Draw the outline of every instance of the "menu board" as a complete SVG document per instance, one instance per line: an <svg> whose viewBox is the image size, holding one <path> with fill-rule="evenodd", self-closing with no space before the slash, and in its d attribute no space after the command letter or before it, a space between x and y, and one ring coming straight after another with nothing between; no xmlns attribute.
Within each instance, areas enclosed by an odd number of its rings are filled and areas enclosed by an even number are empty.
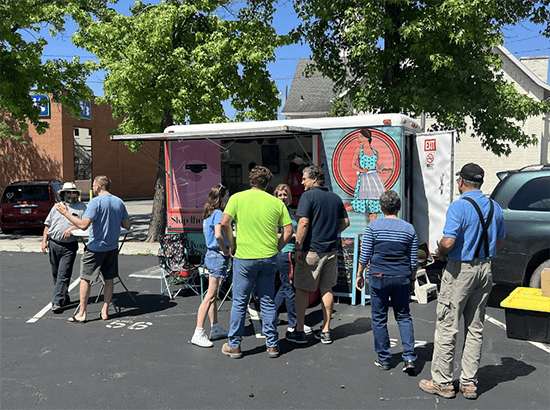
<svg viewBox="0 0 550 410"><path fill-rule="evenodd" d="M353 306L355 303L355 293L356 270L358 250L358 240L357 235L352 235L346 236L342 235L339 239L338 248L338 276L337 283L333 288L333 294L337 296L351 297Z"/></svg>

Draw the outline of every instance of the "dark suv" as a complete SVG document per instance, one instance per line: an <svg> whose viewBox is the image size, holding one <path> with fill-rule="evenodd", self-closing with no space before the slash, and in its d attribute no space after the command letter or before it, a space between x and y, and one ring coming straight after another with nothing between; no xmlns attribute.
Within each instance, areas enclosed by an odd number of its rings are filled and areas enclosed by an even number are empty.
<svg viewBox="0 0 550 410"><path fill-rule="evenodd" d="M494 282L509 285L541 288L541 273L544 268L550 268L550 164L528 166L518 170L496 173L500 180L491 196L502 208L506 225L506 243L504 248L498 252L493 261L492 268Z"/></svg>
<svg viewBox="0 0 550 410"><path fill-rule="evenodd" d="M50 210L59 199L58 191L62 188L62 182L55 180L43 180L38 181L21 181L12 183L4 188L0 201L0 227L5 234L13 233L16 229L39 228L43 228L45 220Z"/></svg>

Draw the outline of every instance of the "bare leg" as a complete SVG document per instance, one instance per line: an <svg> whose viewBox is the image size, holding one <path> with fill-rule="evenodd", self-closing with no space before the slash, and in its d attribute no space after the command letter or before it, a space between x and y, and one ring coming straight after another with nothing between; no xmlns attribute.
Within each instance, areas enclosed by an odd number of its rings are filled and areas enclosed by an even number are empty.
<svg viewBox="0 0 550 410"><path fill-rule="evenodd" d="M217 293L219 281L219 278L217 278L210 276L209 281L208 290L199 308L197 316L197 328L204 328L204 324L207 313L209 317L212 325L218 323L217 312Z"/></svg>
<svg viewBox="0 0 550 410"><path fill-rule="evenodd" d="M324 323L322 331L327 333L330 329L330 323L334 305L334 300L332 292L332 289L322 288L320 290L321 297L322 311L323 315Z"/></svg>
<svg viewBox="0 0 550 410"><path fill-rule="evenodd" d="M80 283L80 291L79 289L80 301L79 312L75 316L76 321L87 321L87 305L90 293L90 281L81 278Z"/></svg>
<svg viewBox="0 0 550 410"><path fill-rule="evenodd" d="M296 289L295 299L296 315L296 320L297 322L296 327L296 331L300 332L304 332L305 315L308 305L309 299L308 292L300 289Z"/></svg>
<svg viewBox="0 0 550 410"><path fill-rule="evenodd" d="M105 279L104 300L103 306L102 308L101 315L104 320L108 319L109 316L108 311L109 306L112 300L113 293L114 287L114 280L112 279L107 279L106 281Z"/></svg>

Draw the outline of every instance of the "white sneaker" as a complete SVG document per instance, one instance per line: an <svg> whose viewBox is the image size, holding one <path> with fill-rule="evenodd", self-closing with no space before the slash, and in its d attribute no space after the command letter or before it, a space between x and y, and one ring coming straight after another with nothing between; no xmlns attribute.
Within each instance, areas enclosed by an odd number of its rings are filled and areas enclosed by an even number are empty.
<svg viewBox="0 0 550 410"><path fill-rule="evenodd" d="M196 330L191 340L191 343L201 347L211 347L215 346L213 344L208 338L203 330L202 332L197 332Z"/></svg>
<svg viewBox="0 0 550 410"><path fill-rule="evenodd" d="M310 327L306 325L304 325L304 333L307 334L312 334L313 332L313 328Z"/></svg>
<svg viewBox="0 0 550 410"><path fill-rule="evenodd" d="M210 334L210 341L217 340L229 337L228 336L229 331L225 330L220 326L215 326L217 327L212 328Z"/></svg>

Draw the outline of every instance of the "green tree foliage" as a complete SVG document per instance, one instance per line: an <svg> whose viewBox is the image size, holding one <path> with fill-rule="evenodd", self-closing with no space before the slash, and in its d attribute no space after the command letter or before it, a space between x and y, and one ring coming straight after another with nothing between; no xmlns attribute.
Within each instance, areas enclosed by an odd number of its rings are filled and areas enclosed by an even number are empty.
<svg viewBox="0 0 550 410"><path fill-rule="evenodd" d="M275 83L271 80L266 65L275 59L274 49L283 43L270 24L273 10L248 8L240 10L237 19L223 20L216 11L228 1L221 0L167 0L153 6L137 1L132 8L130 17L113 12L105 14L101 20L88 20L74 36L73 42L98 56L100 68L108 70L103 87L105 97L99 101L111 104L115 117L125 116L117 131L128 134L163 131L163 127L172 123L203 123L228 121L222 102L229 100L236 111L236 120L274 119L279 102ZM172 121L165 122L168 114Z"/></svg>
<svg viewBox="0 0 550 410"><path fill-rule="evenodd" d="M267 64L275 60L275 49L286 41L283 37L279 37L272 26L273 4L266 0L250 0L240 9L231 15L231 2L227 0L165 0L156 5L147 4L137 1L131 9L131 16L126 16L107 10L100 19L93 19L85 12L79 19L80 29L73 37L74 43L95 54L99 60L99 67L107 71L103 87L105 97L97 100L111 105L115 117L124 117L116 132L126 134L160 132L173 123L186 124L230 121L222 103L229 100L236 113L236 121L275 119L280 102L276 86L267 69ZM165 173L160 167L157 177L152 219L148 236L148 241L155 241L164 233L166 222ZM141 142L126 143L132 151L139 150ZM164 163L162 146L159 153L159 165ZM222 18L220 12L227 14L230 18Z"/></svg>
<svg viewBox="0 0 550 410"><path fill-rule="evenodd" d="M28 130L27 119L42 134L48 127L48 123L39 120L40 109L34 105L29 93L31 89L40 94L50 94L53 101L61 103L71 113L80 114L79 99L89 100L92 95L91 89L85 85L86 78L94 68L93 62L81 63L77 56L71 61L57 59L42 61L42 53L48 39L40 36L41 29L48 26L52 37L63 32L66 18L73 13L94 13L104 7L105 0L68 0L64 1L44 0L3 0L0 5L0 110L7 112L18 124L21 131ZM17 137L20 132L14 132L4 124L0 129L0 135Z"/></svg>
<svg viewBox="0 0 550 410"><path fill-rule="evenodd" d="M480 137L482 145L499 155L511 153L510 144L524 147L537 141L535 137L523 135L520 124L529 117L550 111L548 102L540 102L517 92L511 84L505 82L503 76L498 70L503 65L493 48L503 43L502 27L527 19L548 25L549 2L490 0L436 0L420 1L398 0L374 1L354 0L338 1L316 0L295 0L295 8L303 22L295 33L306 39L311 48L316 69L334 81L337 92L346 91L354 110L369 112L405 112L414 117L424 113L437 119L436 128L453 128L465 134L467 117L472 118L473 132ZM547 27L544 34L550 34Z"/></svg>

